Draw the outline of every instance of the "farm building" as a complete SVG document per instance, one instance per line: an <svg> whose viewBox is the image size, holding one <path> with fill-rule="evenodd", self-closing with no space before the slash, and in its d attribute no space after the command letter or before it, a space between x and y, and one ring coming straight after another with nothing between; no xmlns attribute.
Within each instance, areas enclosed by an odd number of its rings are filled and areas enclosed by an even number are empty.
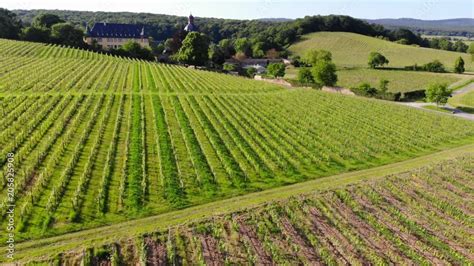
<svg viewBox="0 0 474 266"><path fill-rule="evenodd" d="M99 47L105 49L115 49L120 48L124 44L129 41L134 41L138 43L143 47L149 47L149 41L148 36L145 31L145 27L140 25L129 24L125 24L109 23L104 22L102 23L95 23L93 27L90 29L86 26L86 34L84 40L87 44L92 45L95 41Z"/></svg>

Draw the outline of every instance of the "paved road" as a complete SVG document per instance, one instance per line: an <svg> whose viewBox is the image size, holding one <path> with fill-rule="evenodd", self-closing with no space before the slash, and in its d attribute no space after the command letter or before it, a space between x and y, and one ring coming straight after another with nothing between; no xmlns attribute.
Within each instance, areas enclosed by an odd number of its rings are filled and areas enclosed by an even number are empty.
<svg viewBox="0 0 474 266"><path fill-rule="evenodd" d="M474 89L474 82L471 83L460 89L453 91L452 94L453 96L456 95L464 93L471 91L473 91Z"/></svg>
<svg viewBox="0 0 474 266"><path fill-rule="evenodd" d="M447 110L452 112L450 113L444 113L442 114L450 115L470 120L474 121L474 114L467 113L453 107L447 104L441 107ZM435 112L439 113L441 112L424 108L422 107L426 106L436 106L436 104L432 103L412 102L397 102L403 105L421 109Z"/></svg>
<svg viewBox="0 0 474 266"><path fill-rule="evenodd" d="M474 121L474 114L467 113L460 110L448 104L445 105L441 107L447 110L452 112L450 113L452 114L446 113L445 114L463 118L465 119L472 120ZM401 104L412 107L426 110L430 110L422 107L426 106L435 106L435 104L433 103L411 102L398 102ZM452 95L456 95L469 92L474 90L474 83L471 83L460 89L453 92ZM437 112L437 111L432 110L432 111Z"/></svg>

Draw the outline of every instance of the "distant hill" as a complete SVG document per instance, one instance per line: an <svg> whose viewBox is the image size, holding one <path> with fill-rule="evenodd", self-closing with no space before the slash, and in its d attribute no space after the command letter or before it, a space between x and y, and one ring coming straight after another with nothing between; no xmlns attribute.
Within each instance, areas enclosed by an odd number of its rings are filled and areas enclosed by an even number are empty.
<svg viewBox="0 0 474 266"><path fill-rule="evenodd" d="M416 64L421 65L437 59L441 61L448 69L452 68L456 58L462 56L466 64L466 70L474 70L469 54L413 46L409 45L404 45L358 34L343 32L318 32L302 36L302 41L296 43L290 46L289 50L297 55L303 55L309 49L323 49L331 51L333 56L333 60L338 66L357 67L366 67L369 54L373 51L377 51L382 53L388 58L390 62L388 66L400 68L402 67Z"/></svg>
<svg viewBox="0 0 474 266"><path fill-rule="evenodd" d="M388 28L398 28L402 27L410 29L420 34L435 35L469 36L474 37L474 19L470 18L458 18L454 19L434 20L424 20L408 18L402 18L398 19L366 19L367 22L371 23L380 24Z"/></svg>

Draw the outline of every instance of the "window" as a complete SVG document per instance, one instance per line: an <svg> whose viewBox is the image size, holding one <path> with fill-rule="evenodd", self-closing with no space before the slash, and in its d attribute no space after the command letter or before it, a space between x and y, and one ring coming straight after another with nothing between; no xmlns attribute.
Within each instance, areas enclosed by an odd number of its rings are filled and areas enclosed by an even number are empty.
<svg viewBox="0 0 474 266"><path fill-rule="evenodd" d="M102 42L102 38L98 38L98 40L97 38L98 42Z"/></svg>

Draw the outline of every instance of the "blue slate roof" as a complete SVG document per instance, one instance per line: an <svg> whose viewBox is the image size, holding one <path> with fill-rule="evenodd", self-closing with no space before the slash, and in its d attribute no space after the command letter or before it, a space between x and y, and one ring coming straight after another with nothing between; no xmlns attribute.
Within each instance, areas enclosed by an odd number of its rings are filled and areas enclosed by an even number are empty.
<svg viewBox="0 0 474 266"><path fill-rule="evenodd" d="M145 27L141 25L129 24L107 23L95 23L91 29L86 32L87 36L94 37L102 37L125 38L148 38L145 31Z"/></svg>

